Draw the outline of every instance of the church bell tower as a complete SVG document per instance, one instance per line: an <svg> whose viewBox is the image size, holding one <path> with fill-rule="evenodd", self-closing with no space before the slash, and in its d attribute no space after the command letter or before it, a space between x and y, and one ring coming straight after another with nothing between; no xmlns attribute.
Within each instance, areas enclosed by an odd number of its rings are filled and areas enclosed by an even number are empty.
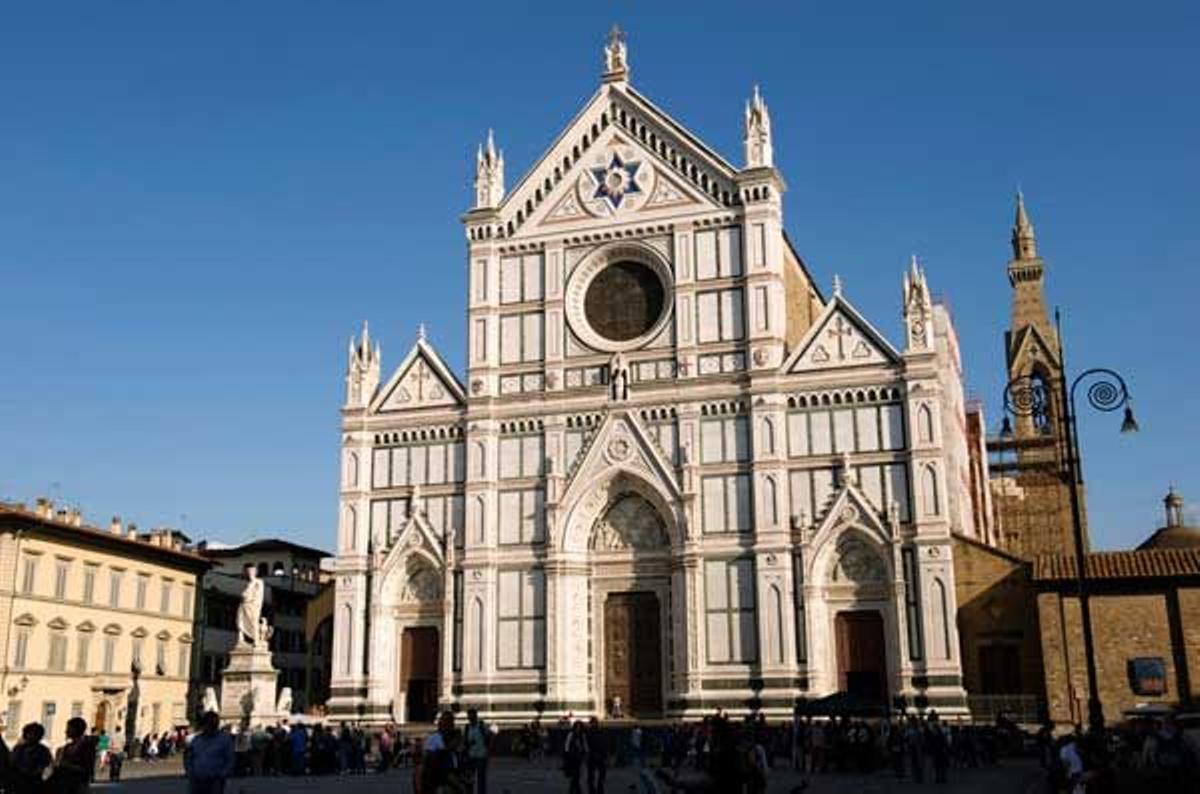
<svg viewBox="0 0 1200 794"><path fill-rule="evenodd" d="M1012 256L1006 268L1012 295L1010 327L1005 334L1006 373L1009 384L1021 383L1040 396L1032 416L1014 416L1010 432L989 441L993 471L992 487L1003 546L1028 559L1044 553L1073 553L1074 547L1065 459L1066 453L1061 425L1060 400L1062 381L1061 341L1048 313L1044 295L1045 262L1039 255L1035 231L1022 194L1018 192L1011 236Z"/></svg>

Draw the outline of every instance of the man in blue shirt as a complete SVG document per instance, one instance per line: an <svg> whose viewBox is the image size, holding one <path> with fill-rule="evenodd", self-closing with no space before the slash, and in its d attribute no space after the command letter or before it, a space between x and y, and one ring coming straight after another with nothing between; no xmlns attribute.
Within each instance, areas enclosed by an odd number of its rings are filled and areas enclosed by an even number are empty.
<svg viewBox="0 0 1200 794"><path fill-rule="evenodd" d="M192 738L184 757L185 772L189 782L189 794L223 794L226 780L233 773L235 756L232 737L220 730L218 714L210 711L204 714L200 722L201 731Z"/></svg>

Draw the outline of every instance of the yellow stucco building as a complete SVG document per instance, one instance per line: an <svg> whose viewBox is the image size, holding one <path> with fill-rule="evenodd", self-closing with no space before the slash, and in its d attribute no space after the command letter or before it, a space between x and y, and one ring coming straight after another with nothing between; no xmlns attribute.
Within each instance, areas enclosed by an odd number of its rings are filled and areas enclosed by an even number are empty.
<svg viewBox="0 0 1200 794"><path fill-rule="evenodd" d="M43 499L31 511L20 505L0 504L0 650L3 654L0 682L0 710L10 744L25 723L38 720L47 728L47 739L55 747L63 742L66 720L78 715L122 742L130 736L158 733L187 722L198 580L210 563L185 548L181 537L166 530L139 535L132 524L126 529L115 517L107 530L85 525L78 511L57 510Z"/></svg>

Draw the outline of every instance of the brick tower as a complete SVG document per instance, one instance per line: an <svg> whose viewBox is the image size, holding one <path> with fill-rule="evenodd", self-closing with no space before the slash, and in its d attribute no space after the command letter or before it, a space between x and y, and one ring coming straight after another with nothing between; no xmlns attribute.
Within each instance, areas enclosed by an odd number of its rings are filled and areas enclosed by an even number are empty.
<svg viewBox="0 0 1200 794"><path fill-rule="evenodd" d="M1034 415L1014 417L1011 435L992 439L987 446L992 454L993 491L1002 546L1028 559L1043 553L1073 553L1069 485L1065 472L1066 450L1061 426L1060 399L1062 377L1061 342L1047 312L1044 296L1045 263L1038 253L1036 235L1022 196L1018 191L1011 240L1013 257L1007 264L1008 280L1013 291L1010 326L1005 335L1007 381L1032 384L1040 398Z"/></svg>

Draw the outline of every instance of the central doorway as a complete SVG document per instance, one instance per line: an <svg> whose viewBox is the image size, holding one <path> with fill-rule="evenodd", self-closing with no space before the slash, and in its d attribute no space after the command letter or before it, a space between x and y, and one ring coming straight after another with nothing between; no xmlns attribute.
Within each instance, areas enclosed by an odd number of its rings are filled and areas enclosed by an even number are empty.
<svg viewBox="0 0 1200 794"><path fill-rule="evenodd" d="M659 605L657 595L646 592L611 593L605 602L604 617L605 657L605 708L610 711L615 699L619 697L625 716L645 718L662 715L661 643Z"/></svg>
<svg viewBox="0 0 1200 794"><path fill-rule="evenodd" d="M887 702L886 651L882 616L878 611L842 611L836 615L836 647L840 690L870 701L882 704Z"/></svg>
<svg viewBox="0 0 1200 794"><path fill-rule="evenodd" d="M401 686L405 694L405 714L407 722L432 722L436 719L438 704L438 677L440 648L438 630L433 627L410 627L403 630L401 645Z"/></svg>

